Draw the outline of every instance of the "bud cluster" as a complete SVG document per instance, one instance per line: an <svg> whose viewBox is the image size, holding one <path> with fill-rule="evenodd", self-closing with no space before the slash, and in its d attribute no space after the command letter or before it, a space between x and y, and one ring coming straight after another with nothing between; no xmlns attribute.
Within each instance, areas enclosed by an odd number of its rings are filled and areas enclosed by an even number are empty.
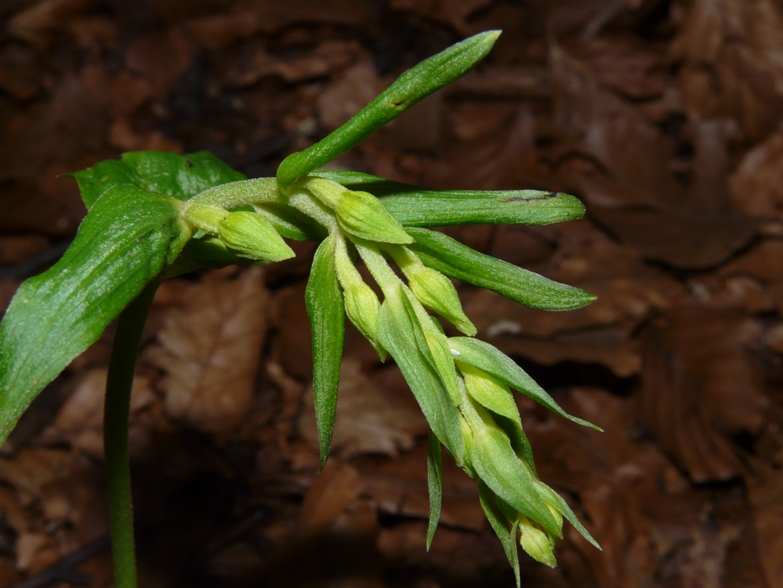
<svg viewBox="0 0 783 588"><path fill-rule="evenodd" d="M518 569L517 544L538 561L553 567L556 563L553 551L556 539L561 538L563 518L568 519L590 543L596 544L565 501L539 479L512 390L516 389L559 414L583 424L588 424L567 415L515 362L490 345L474 338L477 330L464 311L452 281L435 267L449 267L455 255L430 253L423 258L415 252L416 241L374 195L316 175L306 175L284 192L264 195L292 218L305 216L329 234L326 263L332 268L323 275L333 275L345 315L373 346L383 361L389 352L399 364L432 427L438 441L445 445L468 475L479 483L481 503L514 568ZM275 261L294 256L271 223L259 213L263 202L240 202L255 207L257 212L226 210L213 201L200 203L195 198L185 210L185 218L195 227L216 238L234 255L258 261ZM332 380L332 392L318 385L316 392L325 408L318 420L324 456L328 449L336 399L336 380ZM358 253L383 294L383 301L365 281L354 262ZM449 338L432 311L467 336ZM438 484L431 485L431 505L440 504ZM439 509L434 509L428 544L436 527ZM319 286L314 285L313 298L317 300ZM311 314L315 336L317 319ZM316 300L312 310L318 315ZM400 272L389 265L392 260Z"/></svg>

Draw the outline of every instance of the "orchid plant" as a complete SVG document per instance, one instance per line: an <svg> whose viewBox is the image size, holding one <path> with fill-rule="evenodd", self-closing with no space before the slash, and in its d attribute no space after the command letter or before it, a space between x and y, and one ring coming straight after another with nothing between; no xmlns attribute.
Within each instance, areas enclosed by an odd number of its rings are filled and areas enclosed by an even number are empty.
<svg viewBox="0 0 783 588"><path fill-rule="evenodd" d="M346 315L385 361L388 354L397 362L431 427L427 465L431 511L427 539L428 549L439 521L442 491L441 446L478 485L480 501L520 582L517 544L538 561L554 567L553 548L566 518L589 541L599 547L563 498L539 479L512 390L516 390L560 415L582 425L598 428L567 414L517 364L492 345L475 337L477 330L463 310L451 277L485 288L542 311L576 309L595 299L583 290L558 283L476 251L429 227L474 223L546 224L582 217L584 206L571 195L541 191L431 191L362 173L322 169L331 160L350 149L418 101L467 72L488 53L500 32L490 31L466 39L410 69L352 119L311 147L286 157L274 178L247 179L205 151L186 155L158 152L133 152L73 174L89 211L68 251L51 269L22 283L0 324L0 444L4 441L32 399L78 355L98 339L110 323L119 317L106 391L105 452L116 585L120 588L136 588L136 579L128 449L129 398L142 330L155 290L162 280L202 267L215 268L233 264L266 264L295 256L284 239L319 241L306 291L306 304L312 327L315 403L322 467L328 456L334 424ZM363 261L383 295L381 301L356 268ZM463 336L448 336L435 314L452 325Z"/></svg>

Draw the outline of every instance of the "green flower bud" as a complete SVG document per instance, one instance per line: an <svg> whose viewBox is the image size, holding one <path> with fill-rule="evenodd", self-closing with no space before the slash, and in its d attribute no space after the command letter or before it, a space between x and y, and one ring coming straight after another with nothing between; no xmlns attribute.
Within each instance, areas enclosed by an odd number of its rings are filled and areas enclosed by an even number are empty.
<svg viewBox="0 0 783 588"><path fill-rule="evenodd" d="M346 313L351 321L362 334L375 348L382 360L386 358L386 352L378 340L378 316L380 309L380 303L374 291L365 282L351 283L344 290L344 297Z"/></svg>
<svg viewBox="0 0 783 588"><path fill-rule="evenodd" d="M229 215L229 212L220 206L209 204L197 204L186 207L184 214L185 219L197 228L202 230L211 235L219 235L219 224Z"/></svg>
<svg viewBox="0 0 783 588"><path fill-rule="evenodd" d="M442 316L465 334L471 336L475 335L477 331L475 327L465 314L455 287L447 277L434 269L421 265L408 273L410 287L419 301L425 306Z"/></svg>
<svg viewBox="0 0 783 588"><path fill-rule="evenodd" d="M556 567L557 563L553 551L555 539L542 529L539 525L523 515L519 516L520 545L524 551L537 561L546 565L552 568Z"/></svg>
<svg viewBox="0 0 783 588"><path fill-rule="evenodd" d="M345 190L339 199L336 210L339 226L346 232L366 240L384 243L401 244L408 244L413 242L413 238L408 235L400 223L386 209L375 196L367 192Z"/></svg>
<svg viewBox="0 0 783 588"><path fill-rule="evenodd" d="M219 224L219 236L229 250L240 256L263 262L273 262L291 258L295 256L294 252L283 240L268 220L255 213L244 211L229 213Z"/></svg>
<svg viewBox="0 0 783 588"><path fill-rule="evenodd" d="M458 365L464 379L469 396L486 408L495 413L506 417L514 422L518 422L520 418L519 412L511 391L508 386L500 382L482 370L458 361Z"/></svg>

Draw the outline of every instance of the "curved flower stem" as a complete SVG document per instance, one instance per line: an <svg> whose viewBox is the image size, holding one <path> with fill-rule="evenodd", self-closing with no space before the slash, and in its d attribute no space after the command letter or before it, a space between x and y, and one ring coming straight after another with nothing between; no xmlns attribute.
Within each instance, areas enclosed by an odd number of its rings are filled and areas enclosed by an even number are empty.
<svg viewBox="0 0 783 588"><path fill-rule="evenodd" d="M133 588L137 586L128 442L130 399L136 361L146 318L158 285L157 281L145 288L137 298L126 307L119 317L108 373L104 419L104 441L111 538L116 588Z"/></svg>

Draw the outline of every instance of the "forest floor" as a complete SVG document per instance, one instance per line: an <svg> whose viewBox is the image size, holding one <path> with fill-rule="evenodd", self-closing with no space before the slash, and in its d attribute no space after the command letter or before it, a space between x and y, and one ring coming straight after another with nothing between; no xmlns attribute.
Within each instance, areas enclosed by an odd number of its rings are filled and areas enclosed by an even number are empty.
<svg viewBox="0 0 783 588"><path fill-rule="evenodd" d="M4 309L20 282L48 267L63 253L85 213L74 180L57 177L132 150L210 151L250 177L270 176L284 156L317 140L350 117L404 69L470 34L496 28L505 30L492 53L474 72L429 97L335 165L434 188L558 190L575 194L587 204L587 219L549 226L462 226L448 231L469 246L598 295L598 302L574 312L548 313L525 308L484 290L459 285L466 311L484 338L512 356L568 410L603 427L605 434L581 428L520 398L519 405L541 477L566 497L604 549L598 552L567 525L553 570L522 557L523 587L776 588L783 586L783 8L781 0L286 0L147 0L4 0L0 8L0 306ZM297 258L271 266L201 272L168 281L159 289L145 333L132 404L131 435L141 587L513 587L513 573L479 506L477 487L452 463L446 463L442 524L427 554L426 423L396 366L382 363L356 331L348 330L333 448L328 468L318 475L309 327L303 297L314 245L296 243ZM111 329L38 397L0 453L0 587L112 586L102 463L102 394L113 333Z"/></svg>

